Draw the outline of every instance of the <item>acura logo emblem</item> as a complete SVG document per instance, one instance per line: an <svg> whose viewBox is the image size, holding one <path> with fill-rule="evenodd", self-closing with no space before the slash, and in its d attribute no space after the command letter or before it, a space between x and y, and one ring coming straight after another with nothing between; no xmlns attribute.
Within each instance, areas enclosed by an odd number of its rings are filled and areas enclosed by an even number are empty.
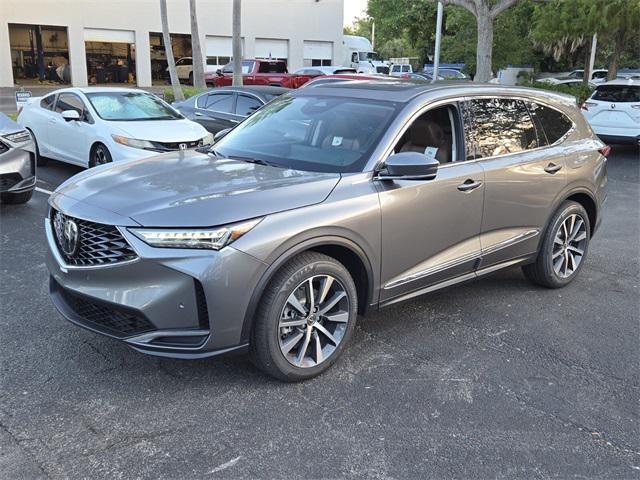
<svg viewBox="0 0 640 480"><path fill-rule="evenodd" d="M186 150L187 148L187 144L185 143L180 143L179 146L179 150Z"/></svg>
<svg viewBox="0 0 640 480"><path fill-rule="evenodd" d="M616 104L614 103L611 104L611 109L615 109L616 108Z"/></svg>
<svg viewBox="0 0 640 480"><path fill-rule="evenodd" d="M57 212L54 221L54 226L59 245L65 255L72 258L76 253L78 248L79 230L76 222L69 218L65 218L61 213Z"/></svg>

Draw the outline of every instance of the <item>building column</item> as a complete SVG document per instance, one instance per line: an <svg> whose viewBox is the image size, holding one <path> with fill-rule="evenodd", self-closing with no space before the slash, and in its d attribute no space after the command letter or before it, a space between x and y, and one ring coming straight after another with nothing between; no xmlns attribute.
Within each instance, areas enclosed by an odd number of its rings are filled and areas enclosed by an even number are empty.
<svg viewBox="0 0 640 480"><path fill-rule="evenodd" d="M9 25L3 21L3 25L0 25L0 87L13 87L14 83L11 54L9 30Z"/></svg>
<svg viewBox="0 0 640 480"><path fill-rule="evenodd" d="M244 43L243 58L247 59L251 59L255 58L256 53L255 52L255 45L256 41L255 37L251 36L244 36Z"/></svg>
<svg viewBox="0 0 640 480"><path fill-rule="evenodd" d="M301 68L304 66L304 61L303 59L304 55L303 40L296 35L292 35L289 39L288 44L288 71L292 72Z"/></svg>
<svg viewBox="0 0 640 480"><path fill-rule="evenodd" d="M88 85L86 58L86 53L84 35L84 29L81 27L69 26L67 29L69 56L69 60L71 72L71 84L76 87L83 87Z"/></svg>
<svg viewBox="0 0 640 480"><path fill-rule="evenodd" d="M150 52L151 47L150 44L149 31L137 30L135 32L135 43L136 80L138 87L152 87L151 55Z"/></svg>

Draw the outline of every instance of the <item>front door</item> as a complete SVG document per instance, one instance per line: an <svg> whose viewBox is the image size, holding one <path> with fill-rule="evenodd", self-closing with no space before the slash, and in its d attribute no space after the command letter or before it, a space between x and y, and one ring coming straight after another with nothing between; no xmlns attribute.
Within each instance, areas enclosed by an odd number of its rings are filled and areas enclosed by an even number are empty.
<svg viewBox="0 0 640 480"><path fill-rule="evenodd" d="M73 93L65 92L58 95L54 114L50 120L49 137L49 143L53 156L58 159L83 166L87 166L89 161L88 154L88 143L90 134L91 126L88 122L89 119L87 110L82 100L79 96ZM62 116L62 111L73 110L78 112L80 120L66 121Z"/></svg>
<svg viewBox="0 0 640 480"><path fill-rule="evenodd" d="M405 298L422 293L430 287L450 279L472 275L481 250L479 236L482 217L484 186L483 169L473 161L467 162L462 156L459 131L461 125L457 108L452 105L430 110L416 119L396 146L395 152L412 151L434 156L441 164L435 179L422 181L409 180L377 181L381 208L382 235L381 302L386 304L396 298Z"/></svg>
<svg viewBox="0 0 640 480"><path fill-rule="evenodd" d="M481 233L482 255L480 269L526 256L535 253L558 193L562 191L567 181L567 169L560 148L550 146L543 149L537 148L548 144L544 132L536 128L529 112L535 108L549 108L526 103L522 100L503 98L483 98L464 101L464 115L467 126L468 138L466 143L469 155L473 155L485 172L484 213ZM572 122L568 121L565 133L570 127Z"/></svg>

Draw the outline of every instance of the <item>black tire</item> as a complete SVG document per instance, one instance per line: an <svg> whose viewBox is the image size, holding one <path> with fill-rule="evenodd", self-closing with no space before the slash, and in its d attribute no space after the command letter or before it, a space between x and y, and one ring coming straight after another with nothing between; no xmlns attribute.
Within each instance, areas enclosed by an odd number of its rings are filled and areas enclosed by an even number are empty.
<svg viewBox="0 0 640 480"><path fill-rule="evenodd" d="M38 143L34 133L29 128L28 130L32 138L34 145L36 164L38 166L45 166L47 163L48 159L40 155Z"/></svg>
<svg viewBox="0 0 640 480"><path fill-rule="evenodd" d="M339 357L353 335L357 317L357 293L355 284L347 269L338 261L326 255L314 252L305 252L293 258L276 273L264 292L257 311L250 341L249 355L254 365L264 372L282 381L291 382L305 380L316 376L328 369ZM313 277L329 275L339 282L345 293L348 300L348 320L342 338L331 354L316 365L304 367L295 366L286 359L280 347L281 331L279 322L290 295L304 282Z"/></svg>
<svg viewBox="0 0 640 480"><path fill-rule="evenodd" d="M90 168L112 162L112 157L108 149L104 144L98 143L91 150L89 162L89 166Z"/></svg>
<svg viewBox="0 0 640 480"><path fill-rule="evenodd" d="M2 203L11 204L23 204L28 202L32 197L34 189L28 191L17 193L4 192L0 194L0 199Z"/></svg>
<svg viewBox="0 0 640 480"><path fill-rule="evenodd" d="M561 288L572 282L577 276L583 266L587 256L590 240L591 227L588 214L582 205L573 201L564 201L550 220L548 227L543 238L537 258L534 263L523 266L523 272L526 278L535 284L549 288ZM572 215L576 215L584 222L586 235L583 247L583 253L580 257L577 267L568 276L564 277L558 274L554 268L553 257L555 247L554 242L559 231L562 227L563 223Z"/></svg>

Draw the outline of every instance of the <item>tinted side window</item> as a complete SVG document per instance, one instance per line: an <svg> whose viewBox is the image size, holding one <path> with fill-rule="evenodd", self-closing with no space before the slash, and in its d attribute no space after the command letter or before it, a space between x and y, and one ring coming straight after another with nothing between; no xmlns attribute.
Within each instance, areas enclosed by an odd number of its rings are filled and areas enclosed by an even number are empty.
<svg viewBox="0 0 640 480"><path fill-rule="evenodd" d="M551 145L555 143L559 140L572 128L573 124L571 120L562 113L554 109L530 101L527 105L538 129L540 141L540 146Z"/></svg>
<svg viewBox="0 0 640 480"><path fill-rule="evenodd" d="M54 94L44 97L40 102L40 106L45 109L50 110L52 110L55 98L55 94Z"/></svg>
<svg viewBox="0 0 640 480"><path fill-rule="evenodd" d="M212 94L207 96L205 107L208 111L209 110L226 113L230 113L232 110L233 94L229 93L223 93L219 94Z"/></svg>
<svg viewBox="0 0 640 480"><path fill-rule="evenodd" d="M236 114L246 116L250 115L263 105L257 98L244 95L238 95L237 99L236 110Z"/></svg>
<svg viewBox="0 0 640 480"><path fill-rule="evenodd" d="M73 110L77 111L82 118L84 110L84 105L82 101L76 95L67 93L63 93L58 96L55 111L59 113L68 110Z"/></svg>
<svg viewBox="0 0 640 480"><path fill-rule="evenodd" d="M535 127L523 102L519 100L505 99L479 99L465 102L465 111L470 118L466 118L466 121L473 121L473 130L467 133L468 140L467 159L471 156L478 158L495 156L518 152L538 147ZM474 148L473 153L468 148Z"/></svg>

